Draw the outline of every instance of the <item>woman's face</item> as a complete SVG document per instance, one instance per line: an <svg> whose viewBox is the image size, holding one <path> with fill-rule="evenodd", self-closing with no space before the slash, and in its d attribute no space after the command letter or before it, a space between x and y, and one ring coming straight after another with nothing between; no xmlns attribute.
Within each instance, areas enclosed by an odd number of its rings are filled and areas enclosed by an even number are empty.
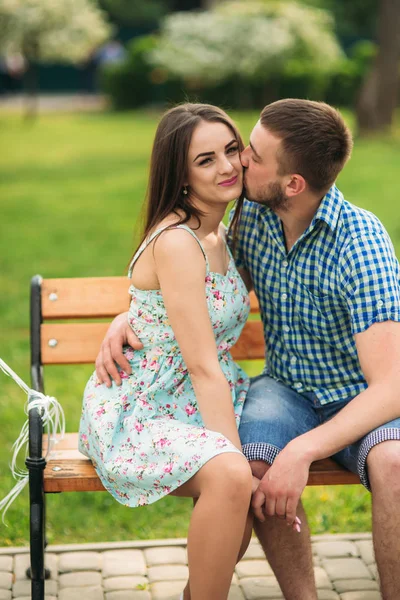
<svg viewBox="0 0 400 600"><path fill-rule="evenodd" d="M188 154L188 176L187 183L191 200L197 199L206 203L219 203L226 204L235 199L242 193L242 166L240 160L239 145L230 128L223 123L202 121L193 132Z"/></svg>

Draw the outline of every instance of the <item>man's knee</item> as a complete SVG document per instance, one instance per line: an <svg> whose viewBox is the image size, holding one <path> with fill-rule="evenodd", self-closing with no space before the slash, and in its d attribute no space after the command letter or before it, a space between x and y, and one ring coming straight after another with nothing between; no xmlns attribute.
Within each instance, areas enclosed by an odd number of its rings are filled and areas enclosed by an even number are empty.
<svg viewBox="0 0 400 600"><path fill-rule="evenodd" d="M249 461L249 462L251 469L253 475L259 479L262 479L270 467L272 465L270 465L264 461L260 460L257 460L253 461Z"/></svg>
<svg viewBox="0 0 400 600"><path fill-rule="evenodd" d="M371 486L372 493L377 486L385 486L386 489L395 487L400 490L400 441L395 441L390 440L380 443L373 447L368 454L367 461L368 474Z"/></svg>

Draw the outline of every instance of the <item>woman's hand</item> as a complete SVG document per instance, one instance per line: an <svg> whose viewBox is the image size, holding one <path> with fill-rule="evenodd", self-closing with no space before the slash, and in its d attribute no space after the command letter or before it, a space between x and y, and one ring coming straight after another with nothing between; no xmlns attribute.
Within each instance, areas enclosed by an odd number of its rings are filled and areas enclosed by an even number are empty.
<svg viewBox="0 0 400 600"><path fill-rule="evenodd" d="M123 354L123 346L128 345L137 350L142 348L143 346L133 331L128 322L127 313L122 313L115 318L112 322L101 345L98 355L95 362L97 377L100 383L104 383L107 387L111 387L111 379L113 379L117 385L121 385L121 379L118 367L127 374L131 374L131 368L129 362Z"/></svg>

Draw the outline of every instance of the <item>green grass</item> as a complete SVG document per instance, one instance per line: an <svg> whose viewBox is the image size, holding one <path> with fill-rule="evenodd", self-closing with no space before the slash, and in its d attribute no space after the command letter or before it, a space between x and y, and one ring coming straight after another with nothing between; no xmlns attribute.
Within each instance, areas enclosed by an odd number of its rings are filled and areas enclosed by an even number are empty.
<svg viewBox="0 0 400 600"><path fill-rule="evenodd" d="M45 277L115 275L123 273L133 248L135 223L138 219L146 184L148 159L157 120L156 114L142 112L129 114L51 115L41 117L33 124L27 126L19 117L0 115L0 290L0 356L29 383L29 279L38 272ZM186 536L192 501L168 497L153 505L132 511L118 504L107 493L47 495L49 543L60 543ZM387 227L398 252L400 248L400 210L397 204L398 181L397 174L400 157L399 135L391 139L357 141L352 160L340 178L340 186L349 200L376 213ZM308 488L304 496L313 533L370 530L370 496L359 486L349 487ZM6 494L13 482L8 470L11 447L24 420L24 393L1 372L0 418L2 425L0 429L0 498ZM78 428L80 397L92 367L73 368L54 367L45 372L46 391L60 400L65 408L68 431ZM0 546L26 544L28 539L28 501L26 490L7 513L8 529L0 524ZM234 114L246 140L257 117L256 113Z"/></svg>

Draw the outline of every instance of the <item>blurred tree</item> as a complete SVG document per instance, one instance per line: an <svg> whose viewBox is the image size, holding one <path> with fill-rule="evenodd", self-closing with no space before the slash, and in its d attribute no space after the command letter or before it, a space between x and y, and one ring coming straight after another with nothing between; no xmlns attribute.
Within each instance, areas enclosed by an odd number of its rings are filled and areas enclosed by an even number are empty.
<svg viewBox="0 0 400 600"><path fill-rule="evenodd" d="M170 14L165 18L158 47L152 53L152 62L176 76L184 78L192 87L220 83L229 79L237 81L237 95L246 94L245 82L265 81L267 74L302 73L305 63L310 71L326 74L342 59L342 52L333 32L333 22L328 13L293 1L248 0L244 3L238 0L231 0L221 4L217 3L211 11L199 13L180 13ZM238 96L237 105L243 104Z"/></svg>
<svg viewBox="0 0 400 600"><path fill-rule="evenodd" d="M360 134L389 130L392 124L393 113L397 105L399 84L400 34L400 0L380 0L379 10L378 41L379 48L375 61L362 86L357 105L357 121Z"/></svg>
<svg viewBox="0 0 400 600"><path fill-rule="evenodd" d="M109 13L110 17L117 23L121 25L134 25L146 23L157 23L161 17L165 15L170 10L171 0L99 0L100 6Z"/></svg>
<svg viewBox="0 0 400 600"><path fill-rule="evenodd" d="M349 43L357 39L375 39L379 0L302 0L303 3L328 10L334 16L336 31L339 37L347 43Z"/></svg>
<svg viewBox="0 0 400 600"><path fill-rule="evenodd" d="M28 94L27 117L36 114L38 85L36 70L37 61L79 62L87 58L90 53L110 36L112 31L111 27L107 22L104 14L95 4L92 0L65 0L58 2L51 0L0 0L0 54L7 55L19 54L23 56L27 67L26 76L26 86Z"/></svg>

